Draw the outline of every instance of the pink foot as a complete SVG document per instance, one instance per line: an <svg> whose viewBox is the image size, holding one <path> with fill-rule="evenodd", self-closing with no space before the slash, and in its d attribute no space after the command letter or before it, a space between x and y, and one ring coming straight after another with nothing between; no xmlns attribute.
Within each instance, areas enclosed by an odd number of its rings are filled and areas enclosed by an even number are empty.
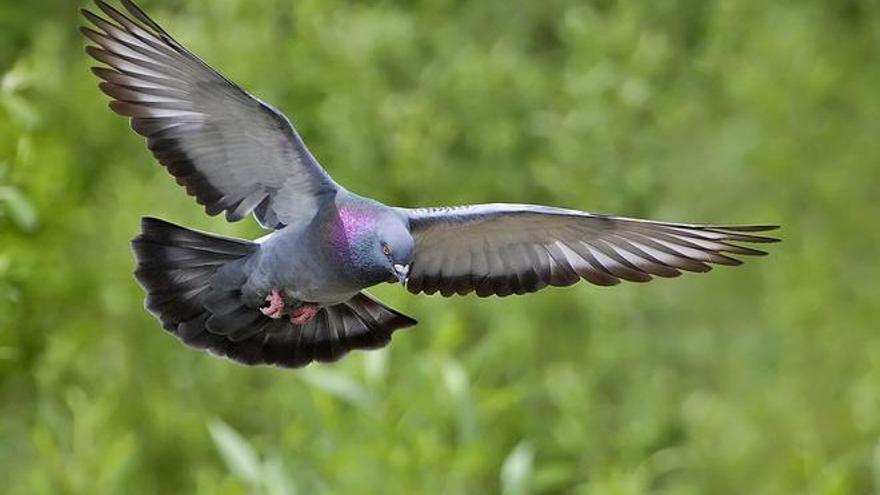
<svg viewBox="0 0 880 495"><path fill-rule="evenodd" d="M293 311L293 312L290 316L290 321L295 325L301 326L310 321L320 310L319 306L309 303L303 303Z"/></svg>
<svg viewBox="0 0 880 495"><path fill-rule="evenodd" d="M284 306L283 298L277 289L273 289L266 297L266 299L269 303L269 307L261 307L260 310L263 314L273 319L278 319L283 316Z"/></svg>

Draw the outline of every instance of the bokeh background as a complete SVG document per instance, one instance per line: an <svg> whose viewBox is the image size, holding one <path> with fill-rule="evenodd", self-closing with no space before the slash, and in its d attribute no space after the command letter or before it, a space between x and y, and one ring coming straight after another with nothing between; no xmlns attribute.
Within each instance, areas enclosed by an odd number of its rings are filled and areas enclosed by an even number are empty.
<svg viewBox="0 0 880 495"><path fill-rule="evenodd" d="M208 217L167 177L123 119L108 112L77 33L79 0L0 0L0 485L9 494L334 494L338 493L551 494L866 494L880 491L880 264L880 3L873 0L672 0L651 2L548 0L143 0L144 7L180 40L241 85L288 113L317 157L343 185L386 202L413 206L489 201L532 202L663 220L780 223L785 241L743 267L613 288L578 287L507 299L416 297L388 285L373 293L422 322L381 352L355 353L338 363L294 371L240 366L182 347L143 310L128 243L146 213L202 229L253 238L263 234L251 219L235 224Z"/></svg>

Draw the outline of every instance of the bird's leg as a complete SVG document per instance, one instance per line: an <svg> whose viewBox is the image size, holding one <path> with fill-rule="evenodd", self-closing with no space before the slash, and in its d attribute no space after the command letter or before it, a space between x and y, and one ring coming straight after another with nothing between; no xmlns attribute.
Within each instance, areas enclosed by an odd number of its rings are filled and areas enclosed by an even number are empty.
<svg viewBox="0 0 880 495"><path fill-rule="evenodd" d="M269 295L266 296L266 301L270 304L267 306L259 308L263 314L273 319L278 319L283 316L284 306L284 301L280 292L276 289L272 289Z"/></svg>
<svg viewBox="0 0 880 495"><path fill-rule="evenodd" d="M311 303L306 303L304 302L293 311L290 315L290 321L295 325L301 326L307 323L319 312L320 308L318 305Z"/></svg>

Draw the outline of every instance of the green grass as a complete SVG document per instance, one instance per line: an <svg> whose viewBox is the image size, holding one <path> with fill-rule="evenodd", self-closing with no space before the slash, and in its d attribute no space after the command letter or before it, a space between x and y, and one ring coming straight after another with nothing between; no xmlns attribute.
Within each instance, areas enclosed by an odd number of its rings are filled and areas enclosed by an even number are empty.
<svg viewBox="0 0 880 495"><path fill-rule="evenodd" d="M233 224L205 216L152 159L124 121L107 110L76 31L80 1L0 0L0 476L5 493L248 494L424 493L585 494L863 494L880 492L880 263L880 137L880 4L871 0L671 0L666 2L483 0L348 1L340 0L143 0L149 12L209 63L291 116L312 151L342 185L389 203L419 205L499 201L543 203L623 215L696 222L780 222L784 242L740 268L609 289L581 286L510 299L415 297L389 285L374 292L422 323L397 335L389 348L298 371L242 367L186 348L164 333L143 309L128 243L147 213L202 229L249 237L262 235L253 220Z"/></svg>

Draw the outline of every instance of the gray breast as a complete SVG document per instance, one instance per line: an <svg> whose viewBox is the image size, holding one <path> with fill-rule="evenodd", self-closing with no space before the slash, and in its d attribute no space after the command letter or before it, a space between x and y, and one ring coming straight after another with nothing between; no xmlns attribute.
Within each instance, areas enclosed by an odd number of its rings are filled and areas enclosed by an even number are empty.
<svg viewBox="0 0 880 495"><path fill-rule="evenodd" d="M319 237L311 234L311 230L306 227L288 226L269 237L261 245L254 271L247 284L250 289L258 293L265 293L275 288L284 289L287 294L299 300L324 304L333 304L345 301L358 292L359 287L341 273L337 265L329 261L324 251L326 247L319 242Z"/></svg>

